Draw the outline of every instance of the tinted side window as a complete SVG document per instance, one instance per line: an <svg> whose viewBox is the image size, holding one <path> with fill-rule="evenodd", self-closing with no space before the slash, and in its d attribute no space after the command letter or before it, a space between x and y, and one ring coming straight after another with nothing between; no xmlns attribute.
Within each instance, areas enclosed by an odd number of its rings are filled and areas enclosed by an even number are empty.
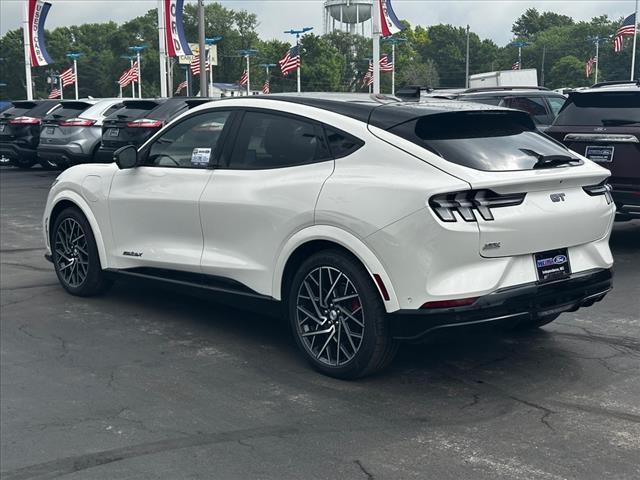
<svg viewBox="0 0 640 480"><path fill-rule="evenodd" d="M289 167L324 160L329 160L330 156L325 144L320 127L313 123L300 119L282 115L249 111L244 114L231 158L230 169L263 169Z"/></svg>
<svg viewBox="0 0 640 480"><path fill-rule="evenodd" d="M484 104L498 106L502 100L501 97L475 97L471 96L473 97L461 97L460 100L467 101L471 101L471 102Z"/></svg>
<svg viewBox="0 0 640 480"><path fill-rule="evenodd" d="M121 108L122 108L122 104L117 104L113 105L104 111L102 115L104 117L106 117L112 114Z"/></svg>
<svg viewBox="0 0 640 480"><path fill-rule="evenodd" d="M209 112L187 118L176 125L152 143L145 164L149 166L195 168L207 168L210 160L214 154L219 139L230 112Z"/></svg>
<svg viewBox="0 0 640 480"><path fill-rule="evenodd" d="M326 135L331 153L334 158L340 158L349 155L359 149L364 144L361 140L327 126L325 126Z"/></svg>
<svg viewBox="0 0 640 480"><path fill-rule="evenodd" d="M537 123L550 123L550 119L543 99L536 97L507 97L502 100L501 106L515 109L527 112L532 116Z"/></svg>
<svg viewBox="0 0 640 480"><path fill-rule="evenodd" d="M564 104L566 100L565 98L559 97L547 97L550 107L555 118L555 116L557 116Z"/></svg>

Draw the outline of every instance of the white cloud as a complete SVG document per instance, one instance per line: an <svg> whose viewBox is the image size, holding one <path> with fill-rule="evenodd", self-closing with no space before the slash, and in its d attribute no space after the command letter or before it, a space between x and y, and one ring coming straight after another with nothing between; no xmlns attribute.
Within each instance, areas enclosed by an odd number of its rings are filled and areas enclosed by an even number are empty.
<svg viewBox="0 0 640 480"><path fill-rule="evenodd" d="M459 26L470 24L473 31L483 38L490 38L501 46L511 39L511 27L514 20L528 8L534 7L542 11L547 10L571 16L577 20L588 20L595 16L606 14L613 18L625 16L633 12L635 0L412 0L394 0L394 7L399 17L415 24L428 25L440 23L448 23ZM262 37L288 40L283 31L292 27L313 26L319 34L322 30L322 0L221 0L224 6L234 9L245 9L257 14L260 22L259 32ZM48 28L91 22L114 21L120 23L145 13L156 6L156 0L50 0L53 4L47 23ZM4 35L8 30L18 28L21 22L24 0L0 0L0 35ZM206 32L212 36L216 32Z"/></svg>

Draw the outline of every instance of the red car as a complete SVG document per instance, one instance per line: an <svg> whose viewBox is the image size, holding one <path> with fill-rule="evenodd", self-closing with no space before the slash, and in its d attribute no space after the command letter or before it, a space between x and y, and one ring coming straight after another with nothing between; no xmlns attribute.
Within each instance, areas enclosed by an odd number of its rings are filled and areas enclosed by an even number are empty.
<svg viewBox="0 0 640 480"><path fill-rule="evenodd" d="M590 88L570 93L569 97L552 126L545 132L569 148L609 169L612 174L609 180L618 212L617 218L622 220L640 217L640 80L630 82L612 82L597 84Z"/></svg>

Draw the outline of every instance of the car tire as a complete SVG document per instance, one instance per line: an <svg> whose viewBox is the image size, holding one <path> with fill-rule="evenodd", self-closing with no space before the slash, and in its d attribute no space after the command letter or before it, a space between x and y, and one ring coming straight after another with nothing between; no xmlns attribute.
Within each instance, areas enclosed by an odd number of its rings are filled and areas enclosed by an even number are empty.
<svg viewBox="0 0 640 480"><path fill-rule="evenodd" d="M369 375L382 369L392 361L398 348L398 342L391 338L388 331L386 312L379 292L365 268L355 259L341 251L328 250L314 254L300 266L291 281L287 305L290 324L297 346L309 363L317 370L326 375L342 379L352 379Z"/></svg>
<svg viewBox="0 0 640 480"><path fill-rule="evenodd" d="M28 158L17 158L14 162L14 164L17 168L25 170L32 168L37 162L37 160Z"/></svg>
<svg viewBox="0 0 640 480"><path fill-rule="evenodd" d="M85 297L97 295L104 292L112 283L102 269L94 235L88 221L79 209L70 207L64 210L56 217L51 232L51 242L52 258L56 274L63 288L72 295Z"/></svg>

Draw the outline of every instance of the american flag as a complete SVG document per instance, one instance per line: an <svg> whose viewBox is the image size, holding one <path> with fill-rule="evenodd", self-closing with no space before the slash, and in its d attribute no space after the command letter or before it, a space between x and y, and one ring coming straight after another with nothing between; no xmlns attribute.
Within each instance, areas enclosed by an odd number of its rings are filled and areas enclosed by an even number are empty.
<svg viewBox="0 0 640 480"><path fill-rule="evenodd" d="M262 93L265 94L269 94L270 92L270 83L268 79L267 79L264 84L262 88Z"/></svg>
<svg viewBox="0 0 640 480"><path fill-rule="evenodd" d="M287 76L290 72L295 70L301 65L300 58L300 50L298 45L292 47L288 50L286 54L278 63L282 72L283 76Z"/></svg>
<svg viewBox="0 0 640 480"><path fill-rule="evenodd" d="M592 57L586 62L585 69L585 74L587 78L590 77L593 71L595 66L597 63L597 57Z"/></svg>
<svg viewBox="0 0 640 480"><path fill-rule="evenodd" d="M176 92L175 90L175 95L179 95L181 92L183 90L187 88L187 80L183 81L177 86Z"/></svg>
<svg viewBox="0 0 640 480"><path fill-rule="evenodd" d="M248 75L246 70L244 70L242 75L241 76L239 81L239 85L243 86L247 85L248 79Z"/></svg>
<svg viewBox="0 0 640 480"><path fill-rule="evenodd" d="M49 99L53 99L60 98L61 96L61 92L58 88L54 88L50 93L48 97Z"/></svg>
<svg viewBox="0 0 640 480"><path fill-rule="evenodd" d="M200 75L200 56L198 55L193 55L192 58L190 66L191 71L192 75ZM208 69L210 65L209 64L208 59L206 62L205 68Z"/></svg>
<svg viewBox="0 0 640 480"><path fill-rule="evenodd" d="M62 84L63 87L74 84L76 80L76 77L72 67L70 67L62 72L61 72L60 76L60 80Z"/></svg>
<svg viewBox="0 0 640 480"><path fill-rule="evenodd" d="M394 66L392 62L389 59L387 55L383 55L380 59L380 71L383 72L391 72L394 70Z"/></svg>
<svg viewBox="0 0 640 480"><path fill-rule="evenodd" d="M621 52L624 47L624 36L631 36L635 35L636 31L636 13L628 16L624 21L621 27L617 31L614 38L614 52Z"/></svg>
<svg viewBox="0 0 640 480"><path fill-rule="evenodd" d="M520 63L521 62L517 61L512 65L512 70L520 70Z"/></svg>
<svg viewBox="0 0 640 480"><path fill-rule="evenodd" d="M121 87L125 87L129 85L129 84L138 80L138 64L139 63L135 62L130 69L126 69L122 74L118 81L118 82Z"/></svg>

